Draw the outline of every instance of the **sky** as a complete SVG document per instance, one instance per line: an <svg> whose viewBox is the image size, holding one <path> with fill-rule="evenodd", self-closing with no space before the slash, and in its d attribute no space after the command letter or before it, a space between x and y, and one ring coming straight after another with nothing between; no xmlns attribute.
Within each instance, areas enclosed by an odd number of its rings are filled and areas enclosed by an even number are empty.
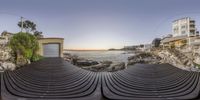
<svg viewBox="0 0 200 100"><path fill-rule="evenodd" d="M173 20L184 17L190 17L196 20L197 28L200 29L200 0L0 0L0 32L5 31L16 33L20 31L17 25L18 21L20 21L20 16L22 16L27 20L31 20L37 24L37 29L43 32L44 37L59 37L64 38L64 49L82 49L86 50L91 49L98 49L121 48L124 46L151 43L154 38L161 37L171 33L171 25Z"/></svg>

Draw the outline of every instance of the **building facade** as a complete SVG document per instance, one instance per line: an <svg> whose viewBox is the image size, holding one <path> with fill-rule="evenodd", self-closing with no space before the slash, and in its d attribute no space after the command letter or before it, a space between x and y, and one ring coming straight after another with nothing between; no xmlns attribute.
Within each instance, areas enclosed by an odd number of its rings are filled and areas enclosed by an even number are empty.
<svg viewBox="0 0 200 100"><path fill-rule="evenodd" d="M195 20L194 20L189 17L185 17L185 18L178 19L172 22L172 37L167 37L162 39L161 44L166 47L179 47L187 45L198 44L196 41L200 39L199 34L199 32L198 32L196 27Z"/></svg>
<svg viewBox="0 0 200 100"><path fill-rule="evenodd" d="M172 29L173 37L180 36L187 36L185 35L190 36L196 36L197 34L196 25L195 24L195 20L194 20L189 17L184 17L186 18L183 18L173 21L172 25Z"/></svg>
<svg viewBox="0 0 200 100"><path fill-rule="evenodd" d="M64 39L62 38L38 38L39 47L38 54L45 57L63 57L63 45ZM1 33L0 40L0 47L2 47L8 44L8 43L14 34L9 32L4 31L4 32Z"/></svg>
<svg viewBox="0 0 200 100"><path fill-rule="evenodd" d="M38 40L39 46L40 50L39 48L38 54L45 57L63 57L63 49L64 39L62 38L39 38Z"/></svg>

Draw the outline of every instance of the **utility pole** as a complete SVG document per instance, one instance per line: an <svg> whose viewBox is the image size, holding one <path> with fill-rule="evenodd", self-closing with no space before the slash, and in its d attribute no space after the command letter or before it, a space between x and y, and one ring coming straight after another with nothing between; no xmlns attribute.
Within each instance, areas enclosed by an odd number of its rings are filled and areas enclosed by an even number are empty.
<svg viewBox="0 0 200 100"><path fill-rule="evenodd" d="M23 32L23 17L21 17L21 32Z"/></svg>

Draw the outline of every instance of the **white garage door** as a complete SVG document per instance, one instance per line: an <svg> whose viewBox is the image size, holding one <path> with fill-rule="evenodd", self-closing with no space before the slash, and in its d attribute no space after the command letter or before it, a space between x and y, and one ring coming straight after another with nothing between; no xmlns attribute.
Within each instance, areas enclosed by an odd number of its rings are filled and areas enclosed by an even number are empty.
<svg viewBox="0 0 200 100"><path fill-rule="evenodd" d="M43 47L43 56L46 57L59 57L59 44L44 44Z"/></svg>

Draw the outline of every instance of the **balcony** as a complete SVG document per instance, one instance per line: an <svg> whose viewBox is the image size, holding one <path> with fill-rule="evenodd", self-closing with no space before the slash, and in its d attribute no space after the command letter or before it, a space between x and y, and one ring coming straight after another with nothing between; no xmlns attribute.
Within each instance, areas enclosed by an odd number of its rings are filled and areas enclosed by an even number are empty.
<svg viewBox="0 0 200 100"><path fill-rule="evenodd" d="M195 25L190 25L190 28L189 29L193 31L196 30Z"/></svg>
<svg viewBox="0 0 200 100"><path fill-rule="evenodd" d="M191 20L190 23L190 25L195 25L195 21L193 20Z"/></svg>

